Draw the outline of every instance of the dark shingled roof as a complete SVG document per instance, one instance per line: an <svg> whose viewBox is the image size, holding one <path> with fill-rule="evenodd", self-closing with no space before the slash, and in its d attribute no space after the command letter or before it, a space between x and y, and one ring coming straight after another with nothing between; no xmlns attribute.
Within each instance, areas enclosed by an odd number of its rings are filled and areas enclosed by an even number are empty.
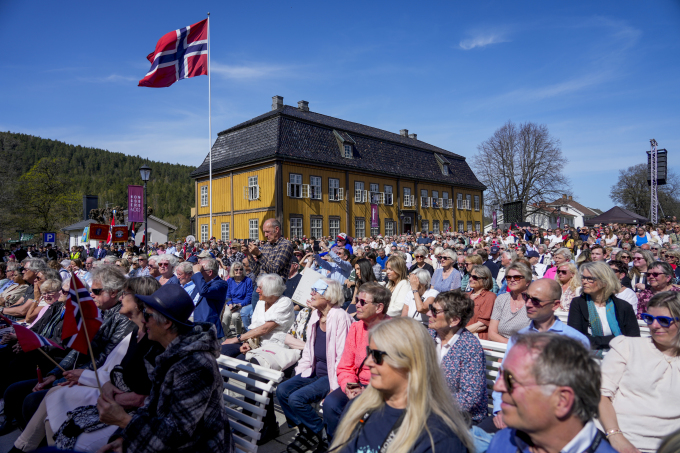
<svg viewBox="0 0 680 453"><path fill-rule="evenodd" d="M275 157L288 161L308 162L345 169L371 172L481 189L486 188L476 177L463 157L419 140L367 126L288 106L264 114L219 133L212 149L213 159L212 166L214 172ZM335 131L345 140L354 140L354 159L347 159L342 156ZM450 162L450 175L443 175L435 157L436 152ZM190 176L195 177L207 175L209 166L208 155L205 160Z"/></svg>

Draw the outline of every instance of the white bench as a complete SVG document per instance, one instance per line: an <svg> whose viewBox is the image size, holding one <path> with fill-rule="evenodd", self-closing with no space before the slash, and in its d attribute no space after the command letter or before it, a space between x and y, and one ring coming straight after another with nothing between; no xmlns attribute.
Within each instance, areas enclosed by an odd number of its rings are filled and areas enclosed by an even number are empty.
<svg viewBox="0 0 680 453"><path fill-rule="evenodd" d="M260 438L260 431L263 426L263 421L270 398L274 398L274 394L277 384L281 382L284 376L283 372L273 370L254 364L226 356L221 355L217 360L222 375L225 379L223 397L226 404L226 409L232 430L235 446L235 451L239 453L256 453L258 448L257 442ZM244 398L248 398L256 403L249 403L231 394L239 395ZM246 389L246 386L257 388L260 393ZM243 410L249 411L251 415L243 414Z"/></svg>
<svg viewBox="0 0 680 453"><path fill-rule="evenodd" d="M489 414L492 415L493 405L492 396L494 383L498 375L501 364L502 361L507 349L507 345L508 344L485 340L479 340L484 350L486 362L486 372L487 392L489 399Z"/></svg>
<svg viewBox="0 0 680 453"><path fill-rule="evenodd" d="M649 326L641 320L638 320L638 324L640 328L640 332L642 337L647 337L651 336ZM556 311L556 315L563 323L567 324L568 318L568 312L560 310Z"/></svg>

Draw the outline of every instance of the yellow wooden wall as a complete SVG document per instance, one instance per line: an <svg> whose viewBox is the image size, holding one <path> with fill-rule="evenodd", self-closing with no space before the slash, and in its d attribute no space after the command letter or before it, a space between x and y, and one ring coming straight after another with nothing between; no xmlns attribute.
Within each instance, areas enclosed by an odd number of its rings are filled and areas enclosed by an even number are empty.
<svg viewBox="0 0 680 453"><path fill-rule="evenodd" d="M453 224L453 210L445 208L431 208L433 207L422 208L420 194L421 190L428 190L428 197L432 198L432 191L434 190L438 191L438 198L443 198L443 192L447 192L450 199L452 196L451 186L428 184L422 184L418 183L418 191L416 200L419 207L419 213L422 219L428 221L428 230L433 231L433 220L439 220L439 224L440 232L442 232L444 227L443 222L445 220L449 220L451 227ZM422 230L422 223L419 223L418 230Z"/></svg>
<svg viewBox="0 0 680 453"><path fill-rule="evenodd" d="M217 175L213 175L212 188L212 197L213 213L227 212L231 212L231 179L228 173L227 174ZM200 201L200 195L201 187L208 186L208 179L196 182L196 197L197 215L209 215L209 205L202 208Z"/></svg>
<svg viewBox="0 0 680 453"><path fill-rule="evenodd" d="M464 227L467 231L467 222L471 220L473 231L475 227L475 222L480 222L481 229L483 226L483 217L482 192L478 190L464 189L455 189L454 199L455 221L456 219L455 225L451 225L457 232L458 228L458 221L464 221ZM471 200L471 210L463 209L458 209L457 200L458 193L463 194L463 198L465 201L467 195L471 195L470 202ZM475 195L480 196L480 207L479 211L475 211L474 200Z"/></svg>
<svg viewBox="0 0 680 453"><path fill-rule="evenodd" d="M398 189L396 179L377 177L372 175L349 173L350 185L349 201L350 203L350 221L349 234L356 235L354 221L355 217L364 217L365 221L365 232L367 236L370 235L371 217L370 201L369 196L370 188L370 184L379 184L378 192L385 192L384 185L392 185L394 202L391 206L382 204L378 205L380 222L379 227L381 236L385 234L385 220L390 219L396 222L395 231L399 229L399 207L397 203ZM364 182L364 188L367 192L367 198L365 203L354 203L355 189L355 181Z"/></svg>
<svg viewBox="0 0 680 453"><path fill-rule="evenodd" d="M255 209L275 206L275 167L271 164L270 166L237 173L234 173L234 208L235 212L243 210ZM252 176L258 176L258 184L260 187L260 199L250 201L244 198L244 188L248 186L248 178Z"/></svg>

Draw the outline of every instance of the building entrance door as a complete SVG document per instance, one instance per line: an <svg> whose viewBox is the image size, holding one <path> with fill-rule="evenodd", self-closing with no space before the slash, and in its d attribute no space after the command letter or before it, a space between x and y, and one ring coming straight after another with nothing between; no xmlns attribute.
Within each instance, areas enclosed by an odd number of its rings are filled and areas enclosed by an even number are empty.
<svg viewBox="0 0 680 453"><path fill-rule="evenodd" d="M411 233L413 232L412 223L412 217L410 216L405 216L402 223L402 229L403 227L402 233L406 234L407 233Z"/></svg>

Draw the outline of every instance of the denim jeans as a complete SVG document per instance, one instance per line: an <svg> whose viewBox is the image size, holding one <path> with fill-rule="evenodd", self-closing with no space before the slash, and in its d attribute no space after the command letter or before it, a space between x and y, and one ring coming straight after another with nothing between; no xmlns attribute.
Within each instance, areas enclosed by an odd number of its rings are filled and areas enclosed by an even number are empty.
<svg viewBox="0 0 680 453"><path fill-rule="evenodd" d="M330 445L330 443L338 426L344 410L350 400L340 388L337 388L326 397L324 401L323 408L324 425L326 429L326 433Z"/></svg>
<svg viewBox="0 0 680 453"><path fill-rule="evenodd" d="M297 375L278 385L276 393L280 404L290 426L299 426L303 424L313 432L319 434L323 429L323 421L315 410L312 404L321 400L327 396L330 390L329 376L304 378L299 375Z"/></svg>
<svg viewBox="0 0 680 453"><path fill-rule="evenodd" d="M244 331L248 331L249 326L250 326L253 313L254 309L254 306L251 302L251 304L241 308L240 313L243 329Z"/></svg>

